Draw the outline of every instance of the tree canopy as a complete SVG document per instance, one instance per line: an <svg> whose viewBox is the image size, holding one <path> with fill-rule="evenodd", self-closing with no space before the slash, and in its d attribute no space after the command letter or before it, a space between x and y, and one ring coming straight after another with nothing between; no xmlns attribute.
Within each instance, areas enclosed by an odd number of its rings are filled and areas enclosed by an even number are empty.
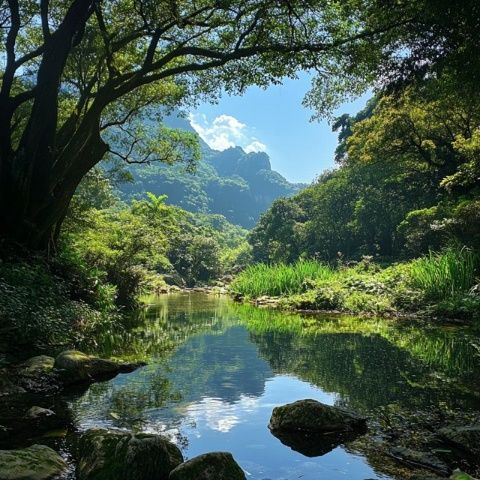
<svg viewBox="0 0 480 480"><path fill-rule="evenodd" d="M377 79L378 84L430 75L440 68L455 69L460 62L474 68L477 64L478 5L473 1L452 2L427 0L392 3L381 0L309 1L231 0L203 1L164 0L44 0L34 1L2 0L0 4L0 40L3 45L0 97L0 222L3 234L34 247L44 247L56 237L71 198L81 179L109 152L128 162L194 160L199 156L191 137L155 127L155 121L147 125L138 123L139 115L152 119L160 116L163 109L196 102L203 98L212 101L224 91L241 93L248 85L266 86L303 69L316 70L315 92L305 100L326 112L346 94L357 94Z"/></svg>

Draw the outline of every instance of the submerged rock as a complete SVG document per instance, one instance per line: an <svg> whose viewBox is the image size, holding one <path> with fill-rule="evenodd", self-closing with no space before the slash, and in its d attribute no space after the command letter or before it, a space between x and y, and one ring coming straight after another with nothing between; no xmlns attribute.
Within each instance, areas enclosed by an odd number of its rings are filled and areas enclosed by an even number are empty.
<svg viewBox="0 0 480 480"><path fill-rule="evenodd" d="M112 378L118 374L131 372L145 364L143 363L125 363L117 362L88 355L79 351L69 350L61 353L55 358L54 369L60 373L64 384L70 384L95 381Z"/></svg>
<svg viewBox="0 0 480 480"><path fill-rule="evenodd" d="M478 460L480 457L480 424L476 425L464 426L450 426L440 429L438 433L441 439L454 448L463 452L470 457Z"/></svg>
<svg viewBox="0 0 480 480"><path fill-rule="evenodd" d="M170 475L169 480L246 480L244 472L236 462L231 454L227 452L213 452L204 454L191 459L175 468Z"/></svg>
<svg viewBox="0 0 480 480"><path fill-rule="evenodd" d="M275 407L270 420L269 427L273 432L277 431L288 432L303 432L313 434L337 432L358 432L366 430L366 419L344 409L327 405L311 399L297 401L280 407Z"/></svg>
<svg viewBox="0 0 480 480"><path fill-rule="evenodd" d="M25 449L11 450L0 450L0 480L46 480L58 476L66 470L67 466L62 457L49 447L42 445L34 445Z"/></svg>
<svg viewBox="0 0 480 480"><path fill-rule="evenodd" d="M433 471L447 477L451 473L451 469L442 461L434 455L428 452L413 450L403 447L393 447L390 452L391 456L397 460L412 466L424 468Z"/></svg>
<svg viewBox="0 0 480 480"><path fill-rule="evenodd" d="M183 462L183 456L179 449L165 437L151 434L135 434L112 430L92 429L82 435L79 444L79 462L77 468L77 479L85 480L167 480L171 471Z"/></svg>

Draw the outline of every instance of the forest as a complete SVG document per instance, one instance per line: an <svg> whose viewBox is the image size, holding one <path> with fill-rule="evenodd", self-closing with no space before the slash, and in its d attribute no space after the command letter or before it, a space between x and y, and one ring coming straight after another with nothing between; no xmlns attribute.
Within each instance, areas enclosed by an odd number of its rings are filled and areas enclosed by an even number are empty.
<svg viewBox="0 0 480 480"><path fill-rule="evenodd" d="M0 0L0 398L0 480L61 478L71 480L209 480L211 469L216 480L242 480L251 468L251 479L318 478L321 470L336 479L344 467L349 478L474 480L480 475L478 409L480 285L480 4L475 0L281 0ZM267 91L306 72L312 80L302 106L313 113L312 122L327 121L337 137L333 168L321 171L310 184L292 183L274 169L274 156L236 146L220 151L209 146L188 121L189 113L202 104L215 104L225 97L242 97L252 86ZM334 415L334 439L311 430L310 416ZM310 409L295 427L282 427L290 400ZM370 97L357 113L341 113L343 106L362 96ZM258 409L259 401L275 406L270 421ZM282 469L268 455L282 456L279 446L289 451ZM260 446L245 445L248 436L258 435ZM224 437L235 456L223 453ZM340 450L345 459L325 460ZM251 429L240 436L238 424ZM292 158L296 162L321 160Z"/></svg>

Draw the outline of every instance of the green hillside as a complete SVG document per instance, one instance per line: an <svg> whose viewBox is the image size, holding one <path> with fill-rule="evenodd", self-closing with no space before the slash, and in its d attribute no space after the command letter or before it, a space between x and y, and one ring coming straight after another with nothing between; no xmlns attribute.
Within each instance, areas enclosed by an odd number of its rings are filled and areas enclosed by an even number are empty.
<svg viewBox="0 0 480 480"><path fill-rule="evenodd" d="M185 164L166 165L159 163L129 166L134 182L121 185L120 190L127 199L141 197L146 192L151 192L157 195L164 194L168 195L168 203L178 206L192 212L214 213L224 215L229 222L250 228L254 226L262 213L278 198L291 196L298 192L304 185L290 183L281 175L271 169L269 156L265 152L247 153L239 146L222 151L213 150L204 142L200 140L203 155L194 173L187 172ZM193 131L188 121L177 117L170 117L166 122L169 127Z"/></svg>

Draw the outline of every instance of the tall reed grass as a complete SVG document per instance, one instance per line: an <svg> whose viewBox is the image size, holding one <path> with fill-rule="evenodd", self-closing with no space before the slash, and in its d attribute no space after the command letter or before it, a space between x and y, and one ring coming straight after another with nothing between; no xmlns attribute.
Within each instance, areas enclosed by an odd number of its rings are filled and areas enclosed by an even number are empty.
<svg viewBox="0 0 480 480"><path fill-rule="evenodd" d="M425 295L428 299L435 300L450 299L468 291L477 281L476 276L478 273L480 265L480 256L468 249L450 248L440 253L431 253L427 256L413 261L411 265L410 276L413 286L423 291Z"/></svg>
<svg viewBox="0 0 480 480"><path fill-rule="evenodd" d="M326 280L332 278L334 273L328 266L314 261L300 261L291 265L280 264L274 265L257 264L249 267L238 276L231 285L232 290L246 296L253 297L258 297L264 295L273 296L290 295L300 293L305 290L305 281Z"/></svg>

